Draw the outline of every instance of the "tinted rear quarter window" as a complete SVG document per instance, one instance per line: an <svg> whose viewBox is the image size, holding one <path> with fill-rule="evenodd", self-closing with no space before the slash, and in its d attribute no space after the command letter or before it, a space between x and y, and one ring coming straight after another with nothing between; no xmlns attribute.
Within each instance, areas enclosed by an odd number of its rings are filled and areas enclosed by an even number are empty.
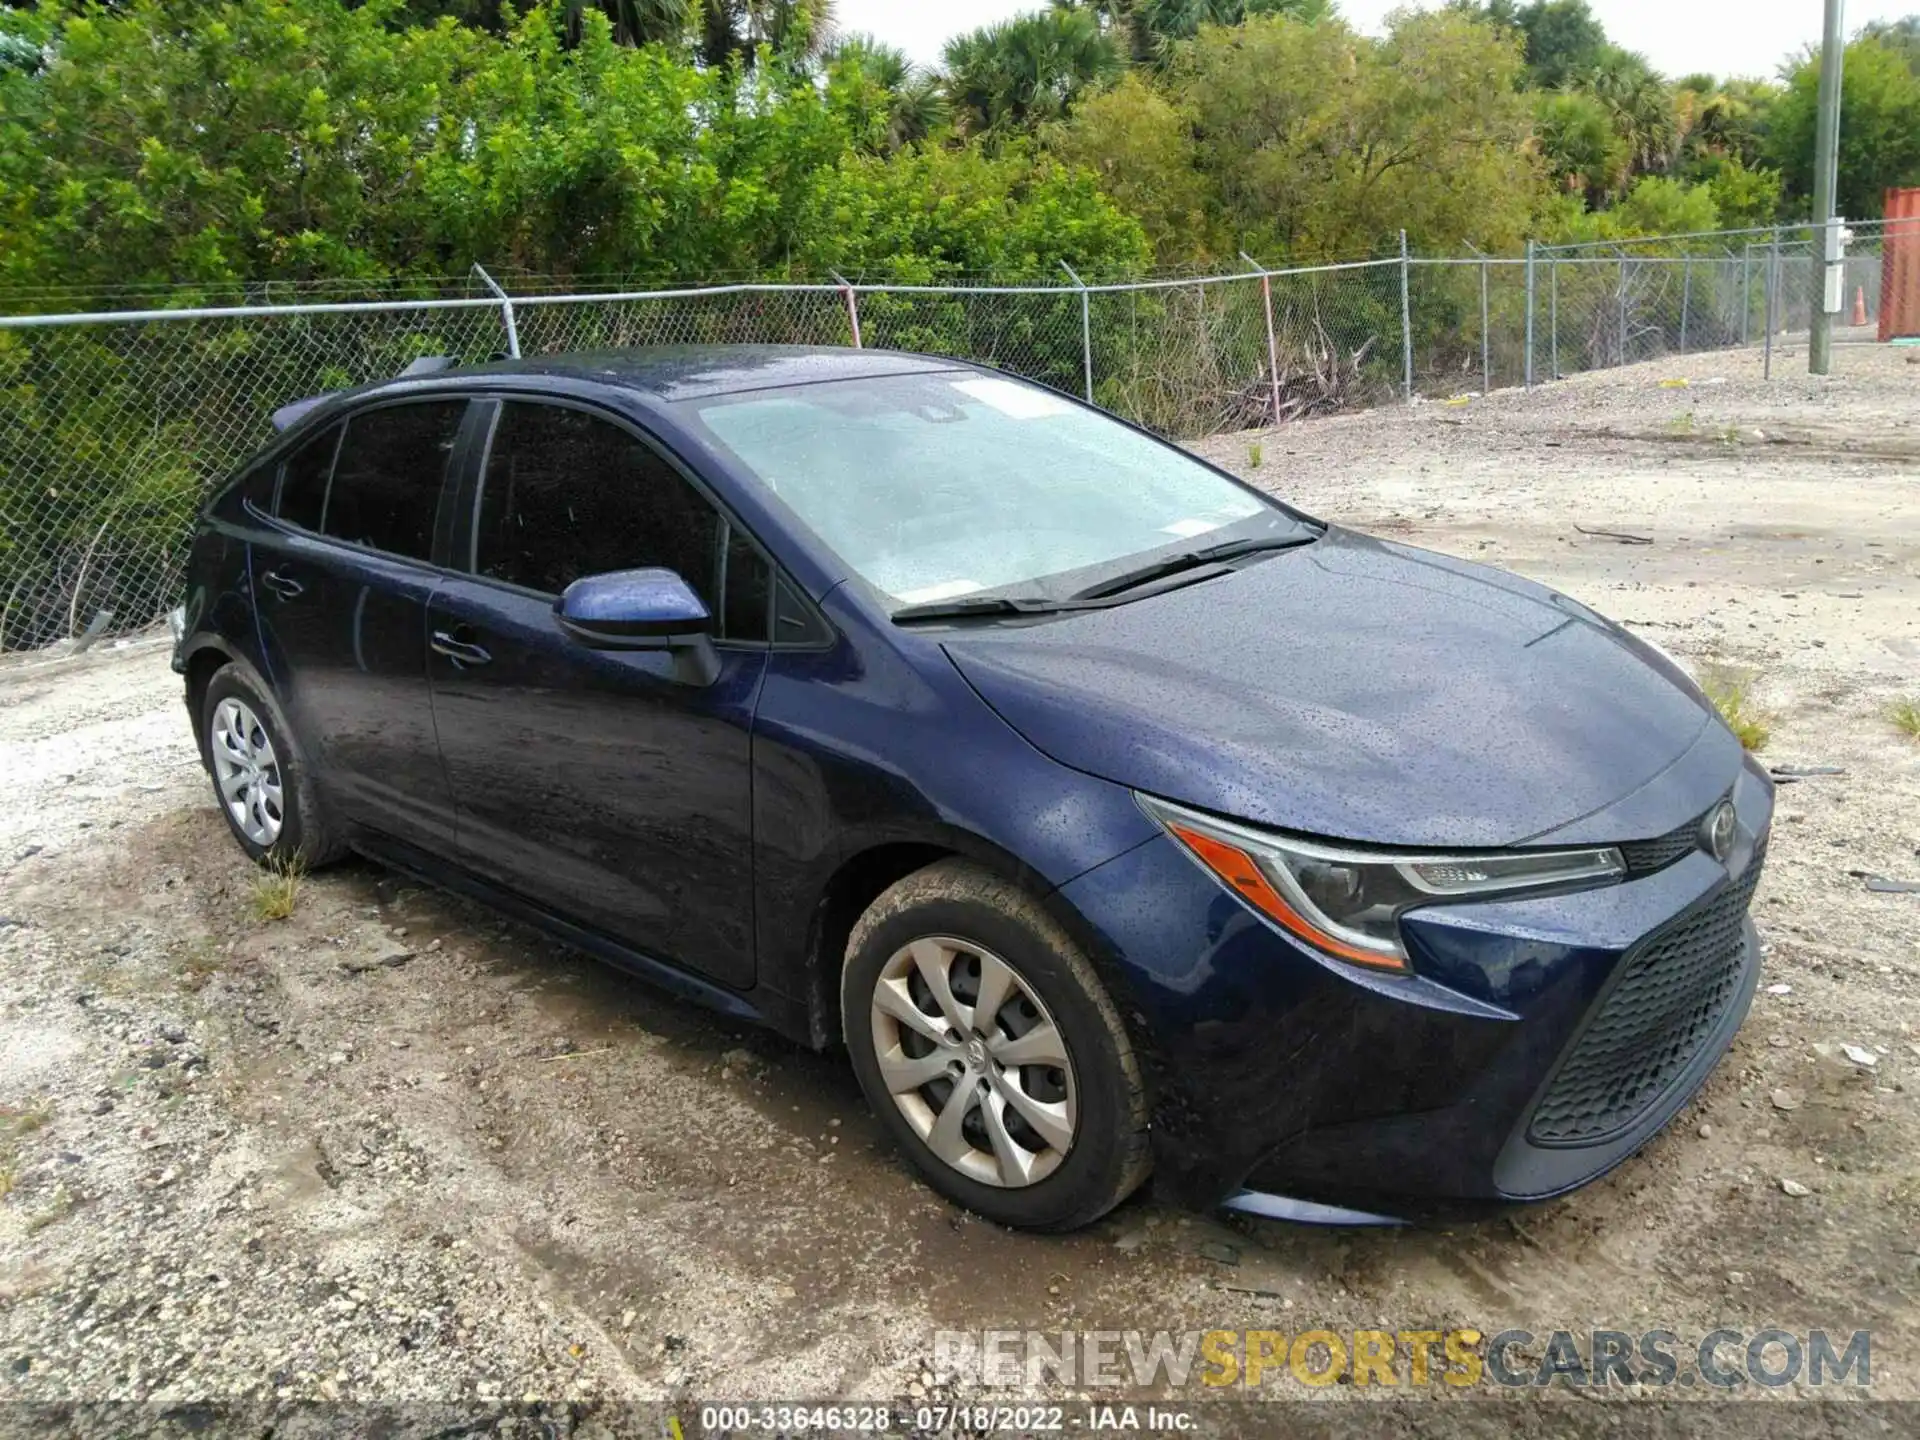
<svg viewBox="0 0 1920 1440"><path fill-rule="evenodd" d="M282 465L277 514L286 522L316 532L321 529L332 463L340 435L340 426L334 425L310 440L290 455Z"/></svg>
<svg viewBox="0 0 1920 1440"><path fill-rule="evenodd" d="M464 399L414 402L375 408L349 417L334 465L320 528L330 536L408 558L427 559L431 554L435 515L449 459L466 407Z"/></svg>

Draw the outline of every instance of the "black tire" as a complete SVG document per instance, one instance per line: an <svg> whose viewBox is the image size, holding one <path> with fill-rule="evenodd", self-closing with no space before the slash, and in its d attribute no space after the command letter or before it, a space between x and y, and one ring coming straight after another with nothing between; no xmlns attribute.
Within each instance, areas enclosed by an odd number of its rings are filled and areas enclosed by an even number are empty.
<svg viewBox="0 0 1920 1440"><path fill-rule="evenodd" d="M199 726L202 757L212 783L215 800L237 843L257 864L312 869L333 862L346 853L346 844L330 824L309 766L269 688L239 662L231 662L212 675L204 695ZM279 832L266 846L245 832L222 792L212 750L215 740L215 716L224 700L237 700L253 714L270 743L279 774Z"/></svg>
<svg viewBox="0 0 1920 1440"><path fill-rule="evenodd" d="M1119 1204L1141 1184L1150 1169L1147 1098L1136 1058L1116 1008L1083 952L1035 899L1017 886L968 861L941 861L900 880L875 901L852 930L840 987L843 1028L856 1074L876 1115L932 1186L951 1199L995 1223L1056 1233L1086 1226ZM1073 1092L1072 1138L1041 1179L1016 1185L977 1179L939 1157L903 1112L882 1076L873 1015L874 993L889 963L912 943L933 937L978 947L1009 965L1055 1023L1069 1060ZM930 1115L945 1095L936 1079L917 1094ZM935 1019L931 999L914 1002L929 1019ZM1010 1017L1018 996L996 1015Z"/></svg>

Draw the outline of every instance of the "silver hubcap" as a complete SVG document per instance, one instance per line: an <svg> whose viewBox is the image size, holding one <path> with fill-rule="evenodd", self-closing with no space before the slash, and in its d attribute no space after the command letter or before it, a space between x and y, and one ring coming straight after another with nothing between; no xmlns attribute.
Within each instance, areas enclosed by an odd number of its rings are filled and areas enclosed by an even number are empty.
<svg viewBox="0 0 1920 1440"><path fill-rule="evenodd" d="M231 819L247 838L263 848L270 848L280 835L283 821L282 782L280 767L268 735L255 713L242 701L228 697L217 706L213 719L211 749L217 789Z"/></svg>
<svg viewBox="0 0 1920 1440"><path fill-rule="evenodd" d="M871 1027L879 1069L896 1105L928 1148L945 1163L977 1182L1012 1188L1035 1184L1060 1166L1073 1142L1077 1111L1074 1072L1061 1033L1040 997L1010 964L977 945L945 936L919 939L895 953L881 970L872 999Z"/></svg>

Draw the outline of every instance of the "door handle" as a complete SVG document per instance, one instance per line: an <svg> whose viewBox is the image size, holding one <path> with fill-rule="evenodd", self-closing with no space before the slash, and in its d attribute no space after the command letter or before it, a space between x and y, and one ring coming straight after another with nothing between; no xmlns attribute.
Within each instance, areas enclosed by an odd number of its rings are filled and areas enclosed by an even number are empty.
<svg viewBox="0 0 1920 1440"><path fill-rule="evenodd" d="M488 664L492 658L489 652L478 644L458 639L447 631L434 631L431 638L431 648L436 652L448 657L458 666Z"/></svg>
<svg viewBox="0 0 1920 1440"><path fill-rule="evenodd" d="M270 571L262 576L262 583L282 599L294 599L303 593L304 587L298 580L279 571Z"/></svg>

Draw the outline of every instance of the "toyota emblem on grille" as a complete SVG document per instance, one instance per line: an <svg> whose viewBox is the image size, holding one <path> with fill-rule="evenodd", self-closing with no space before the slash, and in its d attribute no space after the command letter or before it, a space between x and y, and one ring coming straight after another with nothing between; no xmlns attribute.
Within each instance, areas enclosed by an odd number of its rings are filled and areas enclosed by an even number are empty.
<svg viewBox="0 0 1920 1440"><path fill-rule="evenodd" d="M1716 860L1724 863L1731 853L1737 829L1737 820L1734 808L1730 801L1723 800L1708 817L1702 829L1701 839L1704 846Z"/></svg>

